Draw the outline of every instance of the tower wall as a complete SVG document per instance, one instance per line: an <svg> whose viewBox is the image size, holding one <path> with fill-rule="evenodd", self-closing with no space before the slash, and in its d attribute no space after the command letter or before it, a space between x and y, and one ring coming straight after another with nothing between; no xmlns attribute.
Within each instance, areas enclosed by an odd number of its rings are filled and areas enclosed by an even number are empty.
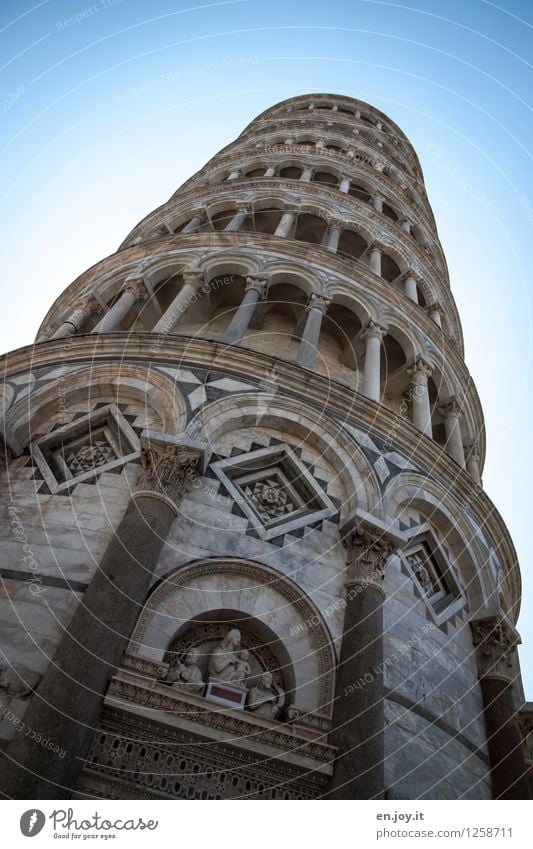
<svg viewBox="0 0 533 849"><path fill-rule="evenodd" d="M290 99L268 110L129 234L117 252L81 275L52 306L33 345L4 357L5 455L2 542L3 745L8 761L22 766L3 779L7 792L23 799L62 796L129 798L492 798L497 786L521 796L515 763L497 785L480 679L511 682L515 709L522 698L516 650L521 578L509 534L481 485L485 446L481 404L464 362L460 323L418 158L404 134L382 112L351 98L319 95ZM250 660L241 695L213 677L212 660L217 647L236 629ZM117 656L100 675L98 651L71 668L64 640L116 642ZM157 504L174 515L158 544L139 552L124 529L132 524L141 548L151 545ZM116 623L97 602L107 586L119 591ZM56 718L68 706L80 735L67 741ZM196 666L203 690L184 687L179 667ZM28 743L33 731L54 742L50 749ZM266 709L254 707L256 688L267 695ZM135 577L136 594L127 594L128 568ZM496 658L487 668L488 645Z"/></svg>

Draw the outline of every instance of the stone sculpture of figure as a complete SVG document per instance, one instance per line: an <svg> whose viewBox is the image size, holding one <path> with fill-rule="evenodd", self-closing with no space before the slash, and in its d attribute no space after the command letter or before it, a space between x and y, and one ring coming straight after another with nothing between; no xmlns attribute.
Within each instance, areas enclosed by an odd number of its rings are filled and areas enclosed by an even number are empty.
<svg viewBox="0 0 533 849"><path fill-rule="evenodd" d="M198 666L199 652L197 648L191 648L187 654L184 663L178 663L177 666L168 672L165 681L170 683L186 692L198 695L203 694L204 684L201 671Z"/></svg>
<svg viewBox="0 0 533 849"><path fill-rule="evenodd" d="M251 668L248 662L249 653L245 648L237 654L238 660L236 671L237 678L234 680L239 682L245 687L246 679L251 675Z"/></svg>
<svg viewBox="0 0 533 849"><path fill-rule="evenodd" d="M282 690L273 687L273 678L271 673L267 671L261 675L256 685L249 690L248 699L248 709L260 716L275 719L283 702L284 695Z"/></svg>
<svg viewBox="0 0 533 849"><path fill-rule="evenodd" d="M229 683L237 681L240 677L239 666L242 662L239 658L241 635L239 630L235 629L231 629L215 649L210 658L209 665L210 680Z"/></svg>
<svg viewBox="0 0 533 849"><path fill-rule="evenodd" d="M416 575L424 590L427 594L431 594L432 586L431 578L428 571L425 566L421 565Z"/></svg>

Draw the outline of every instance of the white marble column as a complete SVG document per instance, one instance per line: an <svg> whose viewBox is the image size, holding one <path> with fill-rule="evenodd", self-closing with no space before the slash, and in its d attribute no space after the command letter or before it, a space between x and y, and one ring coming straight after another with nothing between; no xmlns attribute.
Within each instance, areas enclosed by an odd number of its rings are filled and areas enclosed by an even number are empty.
<svg viewBox="0 0 533 849"><path fill-rule="evenodd" d="M343 193L348 193L351 185L351 180L350 178L346 176L342 176L339 185L339 191Z"/></svg>
<svg viewBox="0 0 533 849"><path fill-rule="evenodd" d="M227 181L231 181L242 178L243 175L241 169L236 169L232 170L227 179Z"/></svg>
<svg viewBox="0 0 533 849"><path fill-rule="evenodd" d="M475 440L471 440L465 445L466 455L466 471L473 479L477 484L481 485L480 454L477 444Z"/></svg>
<svg viewBox="0 0 533 849"><path fill-rule="evenodd" d="M296 363L301 366L311 369L314 365L320 334L323 317L326 312L330 301L322 296L313 293L310 298L307 307L306 305L307 318L298 353L296 359Z"/></svg>
<svg viewBox="0 0 533 849"><path fill-rule="evenodd" d="M227 330L224 336L223 341L230 344L239 342L245 334L252 318L257 305L259 301L265 298L267 287L267 280L247 276L244 297Z"/></svg>
<svg viewBox="0 0 533 849"><path fill-rule="evenodd" d="M107 312L101 320L95 327L92 332L95 333L103 333L115 331L133 306L139 301L147 299L148 295L143 279L135 278L129 281L126 281L121 291L121 295L115 303Z"/></svg>
<svg viewBox="0 0 533 849"><path fill-rule="evenodd" d="M362 334L366 344L365 358L363 372L363 381L362 392L368 398L379 403L381 392L381 346L383 337L386 335L387 330L371 320Z"/></svg>
<svg viewBox="0 0 533 849"><path fill-rule="evenodd" d="M309 166L305 166L299 179L302 182L310 182L312 178L314 170L313 168Z"/></svg>
<svg viewBox="0 0 533 849"><path fill-rule="evenodd" d="M449 455L463 468L465 464L465 458L461 432L460 420L461 416L461 407L456 397L451 399L438 409L444 419L446 438L446 449Z"/></svg>
<svg viewBox="0 0 533 849"><path fill-rule="evenodd" d="M75 307L74 311L62 323L50 338L55 339L70 337L76 334L87 319L92 315L98 315L102 313L103 309L100 303L91 294L80 301Z"/></svg>
<svg viewBox="0 0 533 849"><path fill-rule="evenodd" d="M369 266L372 271L376 274L381 277L381 269L382 247L380 243L376 242L371 245L369 252Z"/></svg>
<svg viewBox="0 0 533 849"><path fill-rule="evenodd" d="M195 230L204 224L206 220L206 214L204 210L195 212L194 216L183 229L181 232L183 234L189 233Z"/></svg>
<svg viewBox="0 0 533 849"><path fill-rule="evenodd" d="M269 165L266 170L264 176L264 177L269 178L274 177L276 173L276 166L274 165Z"/></svg>
<svg viewBox="0 0 533 849"><path fill-rule="evenodd" d="M381 212L383 211L383 203L385 199L382 195L378 194L374 194L371 199L372 206L376 211Z"/></svg>
<svg viewBox="0 0 533 849"><path fill-rule="evenodd" d="M183 272L183 284L179 292L154 327L153 332L163 333L168 334L174 331L178 322L181 317L193 303L197 300L198 292L204 281L204 273L200 271Z"/></svg>
<svg viewBox="0 0 533 849"><path fill-rule="evenodd" d="M250 213L250 206L240 206L228 225L224 228L225 232L235 232L239 230L246 219Z"/></svg>
<svg viewBox="0 0 533 849"><path fill-rule="evenodd" d="M326 236L325 243L325 247L332 252L337 252L341 231L341 222L335 219L330 222Z"/></svg>
<svg viewBox="0 0 533 849"><path fill-rule="evenodd" d="M431 412L428 387L428 380L432 373L432 367L419 355L413 365L407 371L411 378L411 389L412 417L413 423L417 429L431 438L432 434Z"/></svg>
<svg viewBox="0 0 533 849"><path fill-rule="evenodd" d="M442 328L441 310L442 308L438 302L435 302L427 306L427 311L429 316L439 328Z"/></svg>
<svg viewBox="0 0 533 849"><path fill-rule="evenodd" d="M403 282L404 286L404 290L407 297L415 303L418 304L417 277L414 271L408 270L401 278Z"/></svg>
<svg viewBox="0 0 533 849"><path fill-rule="evenodd" d="M274 233L274 236L280 237L284 238L288 236L291 229L293 225L295 218L296 211L292 209L291 210L284 212L276 229Z"/></svg>
<svg viewBox="0 0 533 849"><path fill-rule="evenodd" d="M409 218L405 217L398 222L403 230L410 235L411 233L411 222Z"/></svg>

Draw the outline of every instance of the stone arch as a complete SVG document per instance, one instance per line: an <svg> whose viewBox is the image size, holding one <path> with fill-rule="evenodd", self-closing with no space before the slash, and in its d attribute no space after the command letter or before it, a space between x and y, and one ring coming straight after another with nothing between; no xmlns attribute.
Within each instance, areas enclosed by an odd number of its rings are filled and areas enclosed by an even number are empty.
<svg viewBox="0 0 533 849"><path fill-rule="evenodd" d="M187 417L186 401L171 379L154 368L118 362L91 366L89 374L86 367L67 373L61 377L62 401L62 410L80 401L120 403L142 403L154 411L159 417L161 431L171 434L182 432L185 428ZM13 405L6 416L6 427L10 443L16 451L21 452L32 439L35 431L45 422L58 420L62 414L58 404L58 379L55 375L46 386L33 392Z"/></svg>
<svg viewBox="0 0 533 849"><path fill-rule="evenodd" d="M486 607L494 591L493 580L490 570L480 568L487 560L486 554L482 551L479 541L479 529L467 515L465 509L461 506L444 486L417 473L406 472L398 475L389 483L384 494L384 509L387 515L396 520L400 517L403 508L410 506L415 508L426 521L438 531L445 545L451 552L459 569L472 614Z"/></svg>
<svg viewBox="0 0 533 849"><path fill-rule="evenodd" d="M129 653L161 662L169 644L181 628L191 621L203 620L209 611L219 612L227 609L236 610L245 621L259 621L283 647L286 663L290 664L294 681L295 703L302 708L330 716L333 704L336 658L332 637L320 611L305 592L290 579L271 568L256 561L228 558L212 558L194 561L167 574L153 589L142 610L130 642Z"/></svg>
<svg viewBox="0 0 533 849"><path fill-rule="evenodd" d="M215 449L217 440L237 428L262 427L280 431L285 439L287 433L296 437L303 445L307 444L325 458L335 471L335 480L343 490L342 515L347 516L357 507L381 516L381 496L380 489L374 470L361 449L346 432L342 426L323 414L318 417L315 410L298 400L284 396L278 399L275 395L264 393L240 393L211 402L191 419L187 427L188 435L196 439L202 439Z"/></svg>

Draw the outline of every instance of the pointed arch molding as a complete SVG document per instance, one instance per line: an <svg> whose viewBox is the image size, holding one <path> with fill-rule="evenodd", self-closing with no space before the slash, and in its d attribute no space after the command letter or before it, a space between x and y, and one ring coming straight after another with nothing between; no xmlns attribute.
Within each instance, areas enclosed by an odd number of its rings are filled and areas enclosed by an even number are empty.
<svg viewBox="0 0 533 849"><path fill-rule="evenodd" d="M154 661L161 661L170 642L186 622L224 608L236 609L244 616L263 622L283 644L294 670L296 701L301 708L329 716L333 703L336 656L332 637L323 617L314 603L299 586L273 569L254 561L230 558L210 558L195 561L168 574L155 586L140 615L128 649L130 654L149 658Z"/></svg>

